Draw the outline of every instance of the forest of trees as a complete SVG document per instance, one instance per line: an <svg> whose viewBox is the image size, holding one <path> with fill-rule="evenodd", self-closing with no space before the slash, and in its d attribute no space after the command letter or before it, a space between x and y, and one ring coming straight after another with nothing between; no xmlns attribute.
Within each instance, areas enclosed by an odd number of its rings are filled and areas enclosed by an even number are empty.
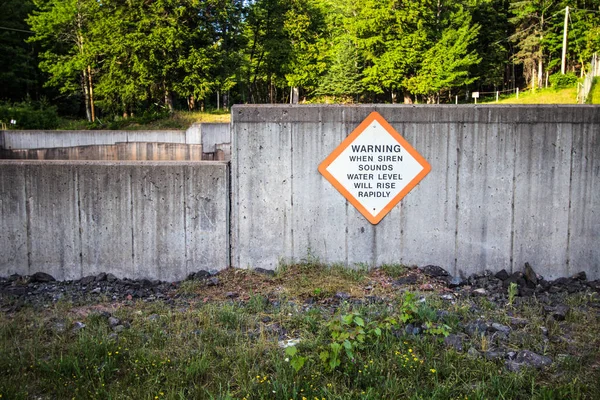
<svg viewBox="0 0 600 400"><path fill-rule="evenodd" d="M456 95L464 99L469 92L520 89L545 86L548 75L560 73L565 10L569 6L566 71L580 75L584 73L593 53L600 50L600 0L561 1L557 0L154 0L2 0L0 19L0 101L41 100L58 105L62 112L83 115L92 120L98 115L132 115L154 107L164 110L227 107L235 103L289 103L293 88L297 88L301 102L420 102L424 103L453 102Z"/></svg>

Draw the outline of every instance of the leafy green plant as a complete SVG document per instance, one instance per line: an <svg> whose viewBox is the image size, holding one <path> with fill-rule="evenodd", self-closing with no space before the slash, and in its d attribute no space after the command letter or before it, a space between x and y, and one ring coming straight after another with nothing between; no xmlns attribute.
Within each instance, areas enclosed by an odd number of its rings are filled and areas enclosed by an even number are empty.
<svg viewBox="0 0 600 400"><path fill-rule="evenodd" d="M285 354L289 357L285 358L290 362L290 364L294 369L297 372L303 367L306 361L306 357L300 356L296 347L294 346L290 346L285 349Z"/></svg>
<svg viewBox="0 0 600 400"><path fill-rule="evenodd" d="M511 282L508 288L508 303L512 308L514 300L518 292L518 286L515 282Z"/></svg>

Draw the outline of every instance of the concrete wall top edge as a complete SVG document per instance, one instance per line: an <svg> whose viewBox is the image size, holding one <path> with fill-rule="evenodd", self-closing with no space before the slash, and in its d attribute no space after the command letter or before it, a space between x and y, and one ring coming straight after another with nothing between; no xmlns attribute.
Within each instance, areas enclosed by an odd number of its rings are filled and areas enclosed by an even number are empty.
<svg viewBox="0 0 600 400"><path fill-rule="evenodd" d="M186 132L186 130L167 129L151 130L47 130L34 129L30 130L3 130L0 132L6 132L12 134L24 134L28 135L33 134L44 134L49 133L61 135L77 135L94 133L93 134L103 135L126 134L136 134L140 135L145 134L168 133L182 134Z"/></svg>
<svg viewBox="0 0 600 400"><path fill-rule="evenodd" d="M23 166L36 165L62 165L85 166L140 166L186 166L209 165L228 165L230 161L154 161L150 160L120 161L84 160L22 160L2 159L0 162L0 168L3 166L10 166L19 165Z"/></svg>
<svg viewBox="0 0 600 400"><path fill-rule="evenodd" d="M323 123L327 122L340 123L356 123L362 121L371 111L378 111L389 123L546 123L600 123L600 106L592 105L421 105L362 104L358 105L324 105L236 105L232 107L232 123L295 122Z"/></svg>

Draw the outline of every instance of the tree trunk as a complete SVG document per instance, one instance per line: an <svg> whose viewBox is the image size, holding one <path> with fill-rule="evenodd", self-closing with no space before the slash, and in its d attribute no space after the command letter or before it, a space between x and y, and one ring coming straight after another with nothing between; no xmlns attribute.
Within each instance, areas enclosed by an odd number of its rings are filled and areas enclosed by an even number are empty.
<svg viewBox="0 0 600 400"><path fill-rule="evenodd" d="M93 92L93 88L92 73L91 68L88 64L88 70L89 90L90 105L91 113L91 119L93 123L95 120L95 109Z"/></svg>
<svg viewBox="0 0 600 400"><path fill-rule="evenodd" d="M173 113L174 109L173 108L173 99L172 94L169 90L165 88L165 95L164 100L165 98L165 104L167 107L169 111L169 113Z"/></svg>
<svg viewBox="0 0 600 400"><path fill-rule="evenodd" d="M92 117L90 105L90 100L88 82L88 75L86 70L85 68L82 72L82 87L84 95L85 108L86 112L86 117L89 122L93 121L92 120Z"/></svg>
<svg viewBox="0 0 600 400"><path fill-rule="evenodd" d="M410 96L409 92L405 91L403 91L404 103L405 104L413 104L413 101L411 97Z"/></svg>
<svg viewBox="0 0 600 400"><path fill-rule="evenodd" d="M188 106L189 111L193 111L195 108L195 98L192 94L192 96L189 96L187 100Z"/></svg>

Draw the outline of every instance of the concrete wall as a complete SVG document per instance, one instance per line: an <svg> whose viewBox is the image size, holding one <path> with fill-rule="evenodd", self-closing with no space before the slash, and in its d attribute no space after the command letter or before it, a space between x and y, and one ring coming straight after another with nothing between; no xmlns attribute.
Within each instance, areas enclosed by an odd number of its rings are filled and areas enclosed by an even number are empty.
<svg viewBox="0 0 600 400"><path fill-rule="evenodd" d="M487 270L521 270L526 261L548 279L584 270L592 280L600 276L600 107L592 106L362 106L235 106L232 111L232 264L237 267L275 268L279 262L299 260L310 254L326 262L339 262L347 265L397 263L422 265L437 264L457 275ZM378 111L432 165L432 172L377 225L372 225L318 173L317 167L371 111Z"/></svg>
<svg viewBox="0 0 600 400"><path fill-rule="evenodd" d="M131 160L152 161L199 161L203 160L202 145L195 145L175 143L157 143L131 142L129 143L119 143L112 145L97 145L39 149L30 149L8 150L0 149L0 159L58 160L95 160L114 161L118 160L125 161Z"/></svg>
<svg viewBox="0 0 600 400"><path fill-rule="evenodd" d="M0 147L7 149L31 149L54 148L96 145L111 145L126 142L149 142L172 143L203 145L209 149L204 152L215 152L210 148L214 148L215 144L230 143L229 124L225 123L198 123L185 130L155 130L121 131L99 130L67 131L29 130L8 130L0 131Z"/></svg>
<svg viewBox="0 0 600 400"><path fill-rule="evenodd" d="M178 280L185 278L188 273L202 269L221 269L229 266L229 170L227 162L100 162L53 161L0 161L0 277L15 273L28 274L43 270L58 279L74 279L101 272L111 272L120 277Z"/></svg>

